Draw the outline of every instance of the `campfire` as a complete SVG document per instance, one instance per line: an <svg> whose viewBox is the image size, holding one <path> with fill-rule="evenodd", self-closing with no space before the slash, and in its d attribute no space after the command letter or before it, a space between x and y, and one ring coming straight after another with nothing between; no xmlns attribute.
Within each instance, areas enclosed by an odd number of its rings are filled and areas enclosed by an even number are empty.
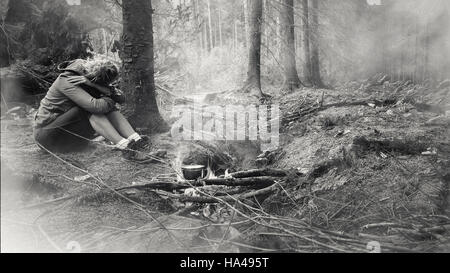
<svg viewBox="0 0 450 273"><path fill-rule="evenodd" d="M276 184L285 180L288 171L275 169L251 168L244 170L236 171L235 166L239 164L235 154L228 153L228 147L213 143L197 142L193 143L189 142L179 146L173 167L177 175L176 184L172 183L158 189L161 196L169 197L172 200L176 200L180 207L188 207L193 204L211 204L220 203L224 200L245 199L268 194L276 190ZM182 204L186 202L189 206Z"/></svg>

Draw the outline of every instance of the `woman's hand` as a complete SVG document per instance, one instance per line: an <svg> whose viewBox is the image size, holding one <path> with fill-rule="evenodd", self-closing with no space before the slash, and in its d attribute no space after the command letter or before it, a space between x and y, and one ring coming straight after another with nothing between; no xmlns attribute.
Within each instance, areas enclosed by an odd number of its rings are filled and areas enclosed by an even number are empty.
<svg viewBox="0 0 450 273"><path fill-rule="evenodd" d="M69 76L68 78L68 82L72 84L77 85L85 84L89 86L92 86L92 82L87 79L86 77L82 76Z"/></svg>

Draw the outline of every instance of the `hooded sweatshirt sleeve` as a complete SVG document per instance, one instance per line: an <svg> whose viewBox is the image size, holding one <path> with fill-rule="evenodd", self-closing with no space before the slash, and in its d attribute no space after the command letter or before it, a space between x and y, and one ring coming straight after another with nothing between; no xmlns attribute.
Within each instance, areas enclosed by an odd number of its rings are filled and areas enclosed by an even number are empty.
<svg viewBox="0 0 450 273"><path fill-rule="evenodd" d="M114 109L115 109L115 102L111 98L107 97L97 99L93 97L88 93L78 86L70 83L66 75L61 75L58 80L58 89L66 96L80 107L91 113L96 114L103 114L108 113Z"/></svg>

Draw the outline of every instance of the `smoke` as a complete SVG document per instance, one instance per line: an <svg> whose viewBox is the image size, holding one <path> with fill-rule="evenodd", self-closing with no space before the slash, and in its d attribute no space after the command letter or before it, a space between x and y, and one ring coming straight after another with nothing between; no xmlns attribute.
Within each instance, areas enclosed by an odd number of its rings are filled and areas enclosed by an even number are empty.
<svg viewBox="0 0 450 273"><path fill-rule="evenodd" d="M324 1L321 7L321 31L320 35L322 43L322 67L325 77L339 81L354 80L369 77L376 73L385 73L390 75L393 80L411 80L418 82L431 78L435 80L442 80L448 78L450 73L450 24L449 1L443 0L396 0L368 1L343 0L337 4L332 1Z"/></svg>
<svg viewBox="0 0 450 273"><path fill-rule="evenodd" d="M433 0L429 1L419 0L401 0L393 1L389 10L393 17L393 24L402 25L400 36L404 39L399 41L396 54L404 55L407 60L406 64L409 74L411 69L422 69L423 76L436 78L441 80L450 76L450 19L449 21L450 13L449 2L446 0ZM414 63L410 63L413 59Z"/></svg>

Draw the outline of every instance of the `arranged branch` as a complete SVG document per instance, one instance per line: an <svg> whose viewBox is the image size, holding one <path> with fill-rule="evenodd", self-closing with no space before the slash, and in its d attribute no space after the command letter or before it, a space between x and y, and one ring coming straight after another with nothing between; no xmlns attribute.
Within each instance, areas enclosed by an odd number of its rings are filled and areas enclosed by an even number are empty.
<svg viewBox="0 0 450 273"><path fill-rule="evenodd" d="M252 170L242 171L231 173L229 175L234 178L246 178L251 177L268 176L279 177L283 177L287 175L287 173L285 170L273 169L254 169Z"/></svg>
<svg viewBox="0 0 450 273"><path fill-rule="evenodd" d="M228 202L236 200L241 200L272 193L278 188L275 184L268 187L258 190L253 191L243 194L223 197L197 196L190 196L178 194L173 194L161 191L154 191L159 195L168 197L170 198L179 200L180 202L201 203L215 203Z"/></svg>
<svg viewBox="0 0 450 273"><path fill-rule="evenodd" d="M148 189L159 190L171 191L185 189L190 187L189 185L180 183L162 182L158 182L154 183L150 183L146 184L129 186L114 189L117 191L128 190L133 189L144 190Z"/></svg>
<svg viewBox="0 0 450 273"><path fill-rule="evenodd" d="M266 176L262 176L261 177L257 177L235 178L222 178L206 179L193 183L193 184L197 186L200 185L212 185L235 186L266 186L274 184L275 179L277 179L277 178Z"/></svg>
<svg viewBox="0 0 450 273"><path fill-rule="evenodd" d="M274 184L277 177L261 176L262 177L228 178L223 178L205 179L197 181L193 181L189 183L183 182L178 183L172 182L158 182L139 185L128 186L114 189L118 191L133 189L143 190L147 189L152 190L162 190L171 192L175 190L182 190L194 186L198 187L205 186L223 186L236 187L240 186L253 187L258 186L265 187ZM277 174L273 172L272 174ZM278 172L281 174L281 171Z"/></svg>

